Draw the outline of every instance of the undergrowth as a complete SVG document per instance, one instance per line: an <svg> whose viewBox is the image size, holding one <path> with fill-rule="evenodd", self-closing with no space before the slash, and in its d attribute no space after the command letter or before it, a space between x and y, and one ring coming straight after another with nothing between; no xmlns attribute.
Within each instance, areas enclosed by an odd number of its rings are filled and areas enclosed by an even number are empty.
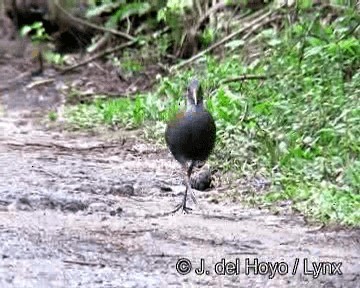
<svg viewBox="0 0 360 288"><path fill-rule="evenodd" d="M241 175L253 175L258 172L272 181L272 188L267 194L256 196L256 200L269 203L288 200L300 211L321 221L353 225L359 225L360 221L360 59L360 43L352 30L358 20L353 14L341 17L331 24L322 24L316 15L311 15L278 33L272 30L264 30L257 39L270 48L264 56L247 65L243 64L243 57L235 50L220 62L211 57L202 58L207 67L203 75L198 75L209 97L206 104L216 120L217 130L217 141L216 150L210 160L223 171L231 171ZM68 108L67 115L70 122L79 127L92 127L103 124L135 128L150 122L160 124L151 126L152 134L163 138L163 132L153 127L164 128L165 124L183 104L182 96L189 79L196 73L191 68L169 78L163 78L156 92L138 96L134 99L98 100L89 105L79 105ZM244 74L260 74L273 75L269 79L232 82L218 86L221 80Z"/></svg>

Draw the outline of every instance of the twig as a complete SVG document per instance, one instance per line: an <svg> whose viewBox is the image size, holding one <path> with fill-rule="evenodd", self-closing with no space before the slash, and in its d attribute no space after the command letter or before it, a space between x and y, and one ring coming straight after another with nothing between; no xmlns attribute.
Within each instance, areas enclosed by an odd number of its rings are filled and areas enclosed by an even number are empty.
<svg viewBox="0 0 360 288"><path fill-rule="evenodd" d="M95 61L94 66L104 73L105 74L109 72L103 68L97 63Z"/></svg>
<svg viewBox="0 0 360 288"><path fill-rule="evenodd" d="M360 23L359 23L356 25L351 29L342 35L342 37L336 42L339 42L346 38L352 34L360 27Z"/></svg>
<svg viewBox="0 0 360 288"><path fill-rule="evenodd" d="M246 40L250 37L250 35L254 33L255 31L264 26L276 20L281 18L281 16L280 15L276 15L270 18L265 21L259 23L253 26L253 27L248 33L244 35L241 39L245 41Z"/></svg>
<svg viewBox="0 0 360 288"><path fill-rule="evenodd" d="M11 142L6 142L5 145L19 147L34 146L46 148L57 148L65 150L76 150L85 151L98 149L102 149L115 148L119 146L114 144L106 145L102 144L93 146L86 147L82 147L66 146L56 143L39 143L29 142L25 143Z"/></svg>
<svg viewBox="0 0 360 288"><path fill-rule="evenodd" d="M61 260L65 263L74 264L85 266L99 266L103 268L104 266L105 268L105 264L99 263L94 263L82 261L76 260Z"/></svg>
<svg viewBox="0 0 360 288"><path fill-rule="evenodd" d="M268 11L268 12L264 14L260 17L249 23L242 28L232 33L225 37L221 40L204 50L190 58L178 64L171 67L169 71L173 71L176 70L193 62L205 54L213 50L238 35L246 31L258 23L262 21L271 15L274 11Z"/></svg>
<svg viewBox="0 0 360 288"><path fill-rule="evenodd" d="M99 58L101 58L109 54L111 54L126 47L128 47L135 44L138 41L136 40L132 41L130 41L119 45L113 48L108 49L93 56L83 61L72 66L67 68L60 71L60 74L64 74L73 70L77 68L85 65Z"/></svg>
<svg viewBox="0 0 360 288"><path fill-rule="evenodd" d="M210 17L214 14L218 12L218 11L226 8L230 8L235 6L234 10L232 14L227 22L229 23L235 15L238 9L242 6L245 6L241 2L237 4L235 2L223 1L225 2L221 2L214 5L202 15L198 21L197 25L195 30L198 30L206 19ZM250 18L256 17L253 15L261 15L261 14L264 10L259 10L259 11L252 14L249 13L245 15L245 19L247 15L252 17ZM263 9L267 11L267 8Z"/></svg>
<svg viewBox="0 0 360 288"><path fill-rule="evenodd" d="M195 3L195 5L198 11L198 14L201 18L204 14L201 7L200 1L196 0L194 1Z"/></svg>
<svg viewBox="0 0 360 288"><path fill-rule="evenodd" d="M131 29L131 22L129 16L127 18L126 16L127 26L126 32L127 31L126 33L129 34Z"/></svg>
<svg viewBox="0 0 360 288"><path fill-rule="evenodd" d="M39 169L33 169L32 171L36 172L40 172L45 174L54 178L60 178L60 176L51 172L47 171L46 170L42 168L37 168Z"/></svg>
<svg viewBox="0 0 360 288"><path fill-rule="evenodd" d="M205 14L201 15L200 14L200 18L197 23L196 26L195 30L197 31L202 25L205 20L211 16L211 15L224 8L228 6L227 5L226 3L218 3L210 8Z"/></svg>
<svg viewBox="0 0 360 288"><path fill-rule="evenodd" d="M53 78L48 78L50 79L45 79L37 81L35 81L31 83L26 86L27 89L31 89L37 86L38 86L54 82L56 80Z"/></svg>
<svg viewBox="0 0 360 288"><path fill-rule="evenodd" d="M220 80L220 84L224 84L234 82L248 80L264 80L275 76L275 74L265 75L255 75L249 74L247 75L243 75L234 77L230 77L225 79L221 81Z"/></svg>
<svg viewBox="0 0 360 288"><path fill-rule="evenodd" d="M126 94L130 93L131 92L139 90L136 87L136 86L141 80L141 78L139 78L134 81L126 88L125 93Z"/></svg>
<svg viewBox="0 0 360 288"><path fill-rule="evenodd" d="M70 13L68 12L62 7L58 4L58 1L54 1L54 5L64 14L70 19L75 22L103 32L107 32L117 36L119 36L132 41L136 41L137 39L134 37L126 33L112 29L105 28L89 22L82 19L78 18L74 16Z"/></svg>
<svg viewBox="0 0 360 288"><path fill-rule="evenodd" d="M250 13L241 14L238 16L235 15L233 20L231 23L231 27L238 27L239 25L243 25L248 22L258 19L260 16L269 11L269 7L267 6L253 13L249 12Z"/></svg>
<svg viewBox="0 0 360 288"><path fill-rule="evenodd" d="M224 26L225 28L226 34L229 34L230 30L230 23L234 21L233 20L240 7L240 4L238 3L235 8L234 8L232 13L228 20L226 22ZM246 13L245 11L244 17L248 16L251 12L252 11L247 11Z"/></svg>
<svg viewBox="0 0 360 288"><path fill-rule="evenodd" d="M157 64L158 68L159 66L161 70L162 68L162 72L163 71L168 74L169 72L170 74L169 68L165 65L160 62L158 62Z"/></svg>
<svg viewBox="0 0 360 288"><path fill-rule="evenodd" d="M110 37L110 35L109 33L105 33L100 39L88 48L87 49L88 53L94 53L100 50L102 50L103 47L105 47Z"/></svg>
<svg viewBox="0 0 360 288"><path fill-rule="evenodd" d="M249 105L247 104L249 103L246 103L243 115L241 116L240 123L241 123L247 118Z"/></svg>

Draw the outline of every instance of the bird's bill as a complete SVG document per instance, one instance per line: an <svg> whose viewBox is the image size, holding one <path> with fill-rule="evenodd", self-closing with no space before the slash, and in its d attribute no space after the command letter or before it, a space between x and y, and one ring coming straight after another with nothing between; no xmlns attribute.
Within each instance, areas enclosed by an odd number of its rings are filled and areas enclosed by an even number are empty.
<svg viewBox="0 0 360 288"><path fill-rule="evenodd" d="M193 90L193 96L192 94L194 101L195 105L197 105L198 99L197 98L197 94L196 90Z"/></svg>

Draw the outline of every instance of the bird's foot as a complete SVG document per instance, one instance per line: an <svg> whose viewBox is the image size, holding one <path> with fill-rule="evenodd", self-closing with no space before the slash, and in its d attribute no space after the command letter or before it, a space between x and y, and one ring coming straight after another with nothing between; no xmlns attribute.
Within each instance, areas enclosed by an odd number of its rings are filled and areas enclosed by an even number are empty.
<svg viewBox="0 0 360 288"><path fill-rule="evenodd" d="M191 208L186 206L186 201L184 198L184 201L183 201L177 205L175 209L170 212L171 214L175 213L181 209L187 214L193 209Z"/></svg>
<svg viewBox="0 0 360 288"><path fill-rule="evenodd" d="M194 193L192 189L190 187L189 191L190 189L190 194L193 201L195 205L198 205L198 202Z"/></svg>

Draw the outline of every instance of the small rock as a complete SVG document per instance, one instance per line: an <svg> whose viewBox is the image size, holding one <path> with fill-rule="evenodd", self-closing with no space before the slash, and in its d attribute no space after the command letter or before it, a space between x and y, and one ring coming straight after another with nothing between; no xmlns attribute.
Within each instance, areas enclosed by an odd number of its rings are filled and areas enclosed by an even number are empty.
<svg viewBox="0 0 360 288"><path fill-rule="evenodd" d="M2 200L0 200L0 212L10 211L9 210L9 206L11 203L10 201Z"/></svg>
<svg viewBox="0 0 360 288"><path fill-rule="evenodd" d="M219 204L219 200L214 198L212 199L208 202L215 204Z"/></svg>
<svg viewBox="0 0 360 288"><path fill-rule="evenodd" d="M108 207L105 203L99 202L94 202L96 203L91 203L88 208L91 212L103 212L107 211Z"/></svg>
<svg viewBox="0 0 360 288"><path fill-rule="evenodd" d="M52 199L49 197L44 197L39 200L39 206L43 209L56 209L56 208L58 204L56 201L57 200Z"/></svg>
<svg viewBox="0 0 360 288"><path fill-rule="evenodd" d="M80 210L82 211L86 209L87 207L88 206L83 203L78 201L74 201L67 203L64 205L63 205L61 210L64 211L70 211L75 213L76 212Z"/></svg>
<svg viewBox="0 0 360 288"><path fill-rule="evenodd" d="M116 215L120 216L120 215L123 211L124 210L120 207L119 207L115 210L110 211L110 216L116 216Z"/></svg>
<svg viewBox="0 0 360 288"><path fill-rule="evenodd" d="M0 206L0 212L5 212L9 211L9 209L10 205L6 206Z"/></svg>
<svg viewBox="0 0 360 288"><path fill-rule="evenodd" d="M210 188L211 183L212 179L211 171L207 165L206 165L202 167L200 171L196 172L191 176L190 181L191 187L197 190L202 191L206 190L206 189Z"/></svg>
<svg viewBox="0 0 360 288"><path fill-rule="evenodd" d="M111 187L109 193L116 196L133 196L134 194L134 188L132 185L128 184L123 184L125 185L115 185Z"/></svg>
<svg viewBox="0 0 360 288"><path fill-rule="evenodd" d="M32 204L31 206L30 200L26 197L20 197L22 198L18 198L15 203L12 203L9 208L9 210L15 209L13 210L28 211L32 211L33 209Z"/></svg>
<svg viewBox="0 0 360 288"><path fill-rule="evenodd" d="M11 202L6 200L1 200L0 198L0 206L9 206L7 205L11 204Z"/></svg>
<svg viewBox="0 0 360 288"><path fill-rule="evenodd" d="M171 187L167 187L163 186L159 188L161 189L160 190L163 192L171 192L172 190L172 188Z"/></svg>

